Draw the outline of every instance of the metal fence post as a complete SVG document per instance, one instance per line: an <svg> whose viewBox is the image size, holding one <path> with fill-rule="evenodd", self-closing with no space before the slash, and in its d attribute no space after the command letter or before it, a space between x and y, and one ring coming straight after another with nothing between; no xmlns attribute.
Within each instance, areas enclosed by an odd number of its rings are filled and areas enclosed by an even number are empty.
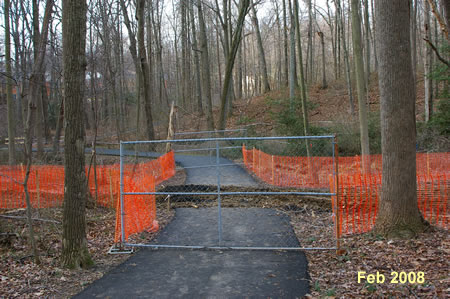
<svg viewBox="0 0 450 299"><path fill-rule="evenodd" d="M335 170L335 188L336 214L335 218L336 224L336 254L340 256L340 224L339 205L340 202L339 197L339 168L338 159L339 155L338 150L337 138L338 137L334 136L333 145L333 155Z"/></svg>
<svg viewBox="0 0 450 299"><path fill-rule="evenodd" d="M220 175L220 171L219 166L220 160L219 147L219 143L220 142L216 141L216 163L217 183L218 205L218 228L219 246L223 245L222 244L222 226L221 207L221 194Z"/></svg>
<svg viewBox="0 0 450 299"><path fill-rule="evenodd" d="M123 172L124 168L123 161L123 145L121 140L120 143L120 199L121 219L121 240L122 244L125 243L125 229L124 220L125 216L124 209L124 202L123 198L124 186L124 179Z"/></svg>

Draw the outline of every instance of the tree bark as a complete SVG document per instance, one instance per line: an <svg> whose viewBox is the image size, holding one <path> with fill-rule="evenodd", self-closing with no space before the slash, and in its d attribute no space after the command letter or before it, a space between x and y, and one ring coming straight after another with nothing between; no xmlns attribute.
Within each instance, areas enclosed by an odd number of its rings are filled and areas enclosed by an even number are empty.
<svg viewBox="0 0 450 299"><path fill-rule="evenodd" d="M286 0L282 0L283 8L283 37L284 35L283 44L283 48L284 56L283 54L284 60L284 75L283 79L285 86L288 86L289 78L288 80L289 74L288 51L288 44L287 23L286 4Z"/></svg>
<svg viewBox="0 0 450 299"><path fill-rule="evenodd" d="M226 109L227 97L229 93L229 89L231 81L232 73L236 55L241 38L242 29L244 24L245 17L248 12L248 9L250 4L250 0L241 0L240 4L238 17L231 45L231 47L226 60L226 68L225 73L224 84L222 89L220 106L219 115L218 130L224 130L226 126L226 121L227 113Z"/></svg>
<svg viewBox="0 0 450 299"><path fill-rule="evenodd" d="M350 73L350 69L349 56L347 48L346 40L345 35L345 30L344 23L342 19L342 12L340 4L340 0L336 0L335 3L336 9L336 13L338 17L338 20L340 32L342 43L344 54L345 68L347 85L350 105L351 114L353 115L355 114L354 107L353 99L352 88Z"/></svg>
<svg viewBox="0 0 450 299"><path fill-rule="evenodd" d="M322 89L326 89L328 87L327 83L326 74L326 66L325 47L324 36L323 32L318 32L321 42L322 54Z"/></svg>
<svg viewBox="0 0 450 299"><path fill-rule="evenodd" d="M374 231L380 234L390 237L404 237L408 238L424 230L424 225L417 204L416 177L416 131L414 107L416 98L413 79L410 40L409 6L402 0L377 0L375 10L377 29L377 50L379 57L379 82L381 106L382 162L382 189Z"/></svg>
<svg viewBox="0 0 450 299"><path fill-rule="evenodd" d="M370 89L369 88L370 77L371 71L370 59L371 55L370 46L370 32L369 11L369 2L368 0L364 0L364 18L365 36L364 34L365 42L365 82L366 90Z"/></svg>
<svg viewBox="0 0 450 299"><path fill-rule="evenodd" d="M424 41L425 50L424 65L424 82L425 102L424 108L425 122L427 122L431 119L433 107L433 88L431 74L432 76L432 50L430 46ZM431 34L430 11L430 6L428 1L424 1L425 6L424 15L424 25L425 39L431 41Z"/></svg>
<svg viewBox="0 0 450 299"><path fill-rule="evenodd" d="M136 9L136 17L138 21L138 31L137 35L138 49L138 53L143 80L144 96L144 106L146 117L146 124L147 136L148 140L154 140L155 136L153 124L152 111L150 94L149 77L149 73L148 62L145 47L144 33L145 23L144 15L145 5L145 0L139 0Z"/></svg>
<svg viewBox="0 0 450 299"><path fill-rule="evenodd" d="M446 0L440 0L440 6L442 7L443 11L443 15L446 25L447 29L447 33L450 29L450 1Z"/></svg>
<svg viewBox="0 0 450 299"><path fill-rule="evenodd" d="M37 148L37 156L39 159L43 159L43 154L44 146L43 142L44 136L44 128L43 109L42 92L41 85L44 84L45 86L45 78L44 74L45 70L45 66L43 66L42 72L38 74L40 77L35 79L39 80L40 91L37 97L36 108L36 121L35 128ZM39 31L39 5L37 0L32 0L32 11L33 17L32 21L33 31L34 60L36 60L38 56L39 46L41 35Z"/></svg>
<svg viewBox="0 0 450 299"><path fill-rule="evenodd" d="M63 51L65 112L64 116L65 142L65 178L63 224L62 259L62 265L69 268L90 267L93 263L87 248L85 211L87 191L85 167L85 138L83 121L83 92L85 85L85 70L87 65L85 56L86 34L86 19L87 5L85 0L62 0Z"/></svg>
<svg viewBox="0 0 450 299"><path fill-rule="evenodd" d="M352 28L352 35L353 51L355 58L356 78L358 97L359 119L362 162L362 173L370 172L370 164L369 157L370 153L369 144L368 127L367 110L367 106L366 102L367 98L366 91L366 85L364 71L363 51L362 47L361 28L361 20L360 15L359 0L351 0Z"/></svg>
<svg viewBox="0 0 450 299"><path fill-rule="evenodd" d="M197 0L197 7L199 20L200 34L201 65L202 69L202 93L205 98L206 108L206 118L207 126L208 130L214 130L214 121L212 109L211 79L210 69L209 62L209 57L206 30L206 26L203 14L202 4L202 0Z"/></svg>
<svg viewBox="0 0 450 299"><path fill-rule="evenodd" d="M255 30L257 42L260 70L261 75L262 73L263 93L266 93L270 91L270 87L268 77L267 69L267 65L264 51L263 44L260 31L259 24L255 7L254 1L252 1L251 10L252 10L252 14L251 18L253 26Z"/></svg>
<svg viewBox="0 0 450 299"><path fill-rule="evenodd" d="M294 0L294 14L295 26L297 37L297 42L299 73L299 77L301 92L301 101L303 121L304 136L309 136L309 127L308 114L306 102L307 102L307 97L304 71L303 68L303 59L302 50L300 29L299 14L299 9L298 0ZM308 141L306 141L306 146L307 156L310 157L310 154L308 145Z"/></svg>
<svg viewBox="0 0 450 299"><path fill-rule="evenodd" d="M411 37L412 57L412 64L414 80L414 85L416 85L416 78L417 58L417 33L416 35L417 29L417 9L418 5L417 0L412 0L410 4L414 6L411 9L411 17L410 21L411 25Z"/></svg>
<svg viewBox="0 0 450 299"><path fill-rule="evenodd" d="M198 50L199 52L197 40L194 14L193 5L193 0L189 0L189 11L191 27L192 37L192 42L194 62L196 81L195 83L196 85L197 109L201 116L204 114L203 109L202 97L201 84L200 61Z"/></svg>
<svg viewBox="0 0 450 299"><path fill-rule="evenodd" d="M13 81L12 79L11 58L10 23L9 10L10 12L10 0L5 0L4 5L5 39L5 47L6 81L6 87L7 109L8 136L8 142L9 164L13 166L16 162L15 143L15 112L14 105L12 97L12 87ZM18 89L18 87L15 88Z"/></svg>

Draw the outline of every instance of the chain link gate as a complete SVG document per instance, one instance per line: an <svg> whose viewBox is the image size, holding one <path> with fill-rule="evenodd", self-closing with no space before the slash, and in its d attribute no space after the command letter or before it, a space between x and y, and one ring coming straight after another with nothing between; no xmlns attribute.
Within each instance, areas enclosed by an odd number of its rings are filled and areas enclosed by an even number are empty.
<svg viewBox="0 0 450 299"><path fill-rule="evenodd" d="M125 141L120 143L120 240L123 246L135 247L209 249L246 249L289 250L336 249L339 244L334 223L336 204L330 201L337 198L335 191L337 165L335 153L337 147L334 136L247 137L239 137L192 138L169 140L141 141ZM172 154L178 170L173 178L146 179L157 174L152 170L148 171L141 167L150 159L166 159L164 153L169 142L172 146ZM160 230L149 243L129 235L140 232L132 229L127 233L128 226L135 226L146 221L150 223L164 222L164 228L151 226L150 230ZM147 218L143 218L140 213L154 205L152 211L144 213ZM314 232L319 232L327 237L317 240ZM161 213L171 219L160 220ZM186 132L185 136L204 132Z"/></svg>

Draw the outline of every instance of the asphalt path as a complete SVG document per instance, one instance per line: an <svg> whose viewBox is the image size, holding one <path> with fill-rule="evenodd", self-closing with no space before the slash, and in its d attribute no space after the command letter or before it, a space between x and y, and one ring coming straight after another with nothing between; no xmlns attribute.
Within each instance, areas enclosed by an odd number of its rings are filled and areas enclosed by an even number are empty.
<svg viewBox="0 0 450 299"><path fill-rule="evenodd" d="M245 169L226 158L221 157L217 160L215 156L186 155L175 153L175 162L185 169L187 178L186 179L186 184L193 185L217 185L219 181L218 174L220 174L220 184L223 186L232 186L247 187L256 186L257 182L249 175ZM130 150L124 150L123 152L124 156L134 156L156 158L163 154L152 152L137 152ZM98 155L110 155L119 156L119 150L113 149L97 148L96 151ZM90 153L90 148L86 150Z"/></svg>
<svg viewBox="0 0 450 299"><path fill-rule="evenodd" d="M309 285L306 256L302 251L246 250L226 250L154 249L142 248L123 263L89 286L73 298L300 298L309 292ZM173 245L222 246L264 247L277 246L291 247L300 245L289 221L289 217L274 210L257 208L221 208L222 222L221 233L219 238L218 217L218 208L178 208L173 219L152 243L157 244ZM216 157L181 155L175 154L175 161L187 170L186 184L217 185ZM253 186L257 184L246 171L238 165L224 166L233 163L230 159L219 158L220 185L237 186ZM97 148L97 153L103 155L118 155L118 150ZM138 152L139 157L159 157L158 153ZM135 151L125 151L124 155L135 155Z"/></svg>
<svg viewBox="0 0 450 299"><path fill-rule="evenodd" d="M303 252L295 251L217 250L164 249L141 249L122 264L92 284L74 298L300 298L309 292L309 286L306 257ZM245 209L233 208L223 208L223 245L231 244L243 246L278 246L282 244L299 245L286 216L278 215L275 210L256 208ZM191 244L208 246L218 244L217 222L217 209L213 208L196 209L184 208L176 210L176 217L161 233L155 243L185 245Z"/></svg>

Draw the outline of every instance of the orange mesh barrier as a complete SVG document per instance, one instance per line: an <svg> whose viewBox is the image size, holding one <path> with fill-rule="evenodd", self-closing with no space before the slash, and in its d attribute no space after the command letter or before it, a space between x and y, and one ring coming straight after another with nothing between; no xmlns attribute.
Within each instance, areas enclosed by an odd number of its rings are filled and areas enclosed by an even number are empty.
<svg viewBox="0 0 450 299"><path fill-rule="evenodd" d="M32 205L35 208L45 208L58 206L62 205L64 197L64 166L38 165L34 165L31 169L28 184L28 188ZM26 207L24 190L22 185L13 181L23 182L26 170L24 166L0 166L0 209L7 209L22 208ZM120 169L119 164L97 166L96 172L97 182L97 203L102 206L115 207L119 193ZM125 176L140 178L145 177L150 175L155 177L155 184L157 185L171 177L175 174L175 166L174 153L170 152L156 159L145 163L139 163L136 168L133 164L124 165L129 171L125 172ZM96 191L94 170L92 167L90 173L88 180L89 191L93 199L96 197ZM86 166L86 175L89 169ZM131 171L135 168L135 174Z"/></svg>
<svg viewBox="0 0 450 299"><path fill-rule="evenodd" d="M339 187L340 199L338 207L333 206L333 210L339 210L339 231L346 234L367 232L372 228L375 222L381 188L382 155L372 155L366 158L370 161L370 174L361 174L361 157L339 157ZM270 155L256 149L247 150L244 145L242 149L244 163L249 170L266 183L277 186L284 187L313 188L326 188L330 187L333 194L336 188L334 178L329 175L333 173L333 161L331 157L290 157ZM445 228L449 228L448 217L448 191L450 183L450 153L416 153L418 207L425 219L434 225Z"/></svg>
<svg viewBox="0 0 450 299"><path fill-rule="evenodd" d="M123 197L124 228L124 240L127 241L130 235L141 232L145 230L150 231L156 231L159 229L159 225L156 219L156 212L155 195L127 195ZM144 179L137 185L133 179L126 177L124 179L124 192L155 192L155 180L153 176L149 175L144 177ZM121 217L120 200L117 204L116 215L115 244L121 240Z"/></svg>
<svg viewBox="0 0 450 299"><path fill-rule="evenodd" d="M339 230L341 234L350 234L367 232L372 229L375 223L381 191L381 172L362 175L364 174L347 174L339 175L339 198L338 207L334 206L335 198L332 199L334 213L336 214L336 208L339 215ZM447 229L449 228L448 209L449 203L448 196L450 181L449 173L433 174L428 175L417 174L417 193L418 207L425 219L433 225ZM334 177L330 176L330 182L331 192L335 192L336 188L335 186Z"/></svg>

